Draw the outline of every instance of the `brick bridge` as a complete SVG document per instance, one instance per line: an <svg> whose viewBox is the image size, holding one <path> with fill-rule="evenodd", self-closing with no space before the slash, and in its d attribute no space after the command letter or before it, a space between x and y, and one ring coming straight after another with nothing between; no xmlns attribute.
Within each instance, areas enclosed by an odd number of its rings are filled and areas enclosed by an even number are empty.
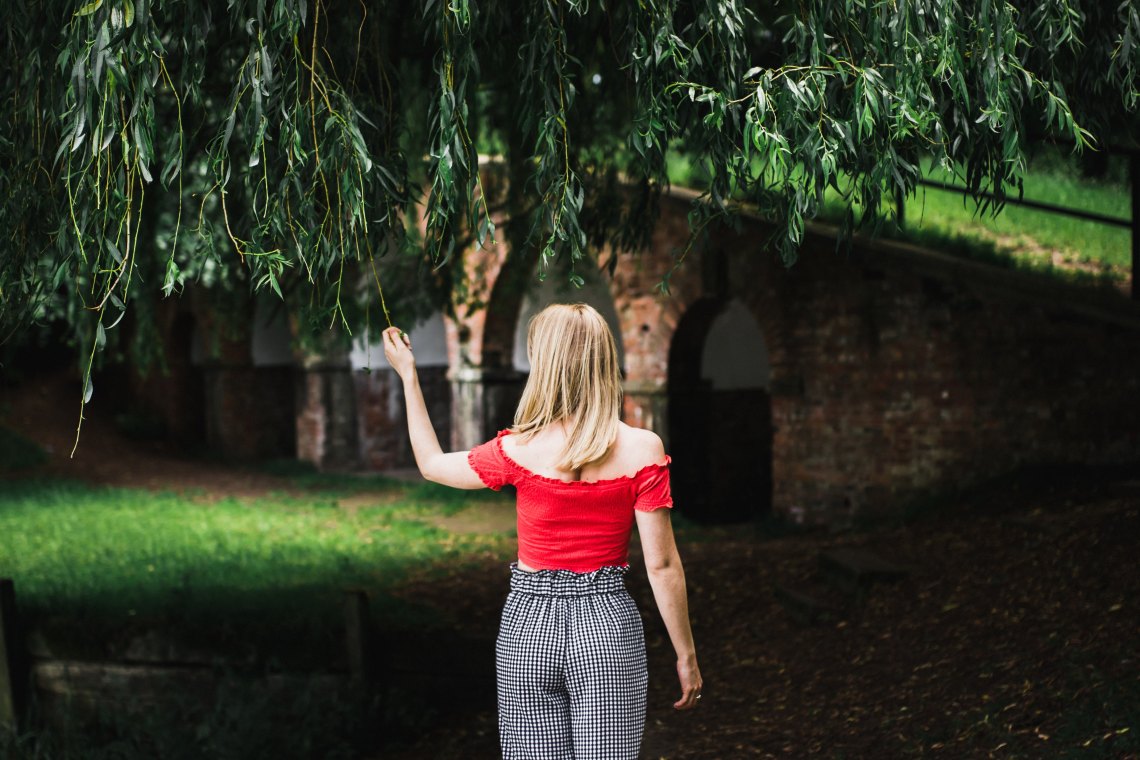
<svg viewBox="0 0 1140 760"><path fill-rule="evenodd" d="M1026 464L1140 462L1140 305L1111 290L1096 290L885 241L859 241L850 253L837 249L832 229L810 226L798 263L788 270L764 244L771 231L761 220L744 216L736 229L719 228L673 277L668 298L655 291L686 234L690 194L676 191L662 199L662 216L647 251L619 256L613 278L598 276L580 290L560 290L557 275L524 290L506 285L519 268L504 246L467 252L465 261L488 307L448 321L439 315L412 329L424 390L442 441L464 450L509 425L526 375L525 328L529 315L553 300L585 300L600 309L616 332L625 370L625 421L660 432L673 459L677 506L696 520L738 521L776 513L797 522L841 526L856 517L883 515L933 493L968 485ZM201 440L235 457L296 456L322 468L384 470L411 466L399 386L378 345L299 359L290 348L287 321L267 319L259 302L246 333L217 340L217 351L206 350L205 336L218 334L200 298L163 306L172 373L160 384L141 384L137 392L179 437Z"/></svg>

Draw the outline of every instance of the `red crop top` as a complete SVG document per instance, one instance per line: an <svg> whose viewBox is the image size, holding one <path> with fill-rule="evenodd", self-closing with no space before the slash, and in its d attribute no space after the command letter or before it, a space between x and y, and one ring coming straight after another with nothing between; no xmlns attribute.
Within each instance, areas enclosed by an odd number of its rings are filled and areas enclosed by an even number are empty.
<svg viewBox="0 0 1140 760"><path fill-rule="evenodd" d="M484 484L495 491L509 483L517 488L517 528L519 560L534 569L564 569L576 572L589 572L606 565L622 565L628 562L628 544L634 520L634 510L648 511L672 506L668 466L672 459L667 455L664 462L645 466L632 475L595 481L563 481L534 473L508 457L502 449L501 439L511 431L502 429L495 438L470 450L467 459Z"/></svg>

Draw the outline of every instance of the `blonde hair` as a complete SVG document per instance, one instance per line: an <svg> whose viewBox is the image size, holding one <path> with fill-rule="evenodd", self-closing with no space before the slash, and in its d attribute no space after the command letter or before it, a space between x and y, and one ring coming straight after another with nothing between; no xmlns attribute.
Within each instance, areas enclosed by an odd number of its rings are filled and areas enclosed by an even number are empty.
<svg viewBox="0 0 1140 760"><path fill-rule="evenodd" d="M605 456L616 439L622 402L621 376L615 340L605 320L593 307L582 303L550 305L530 319L527 336L527 352L531 366L530 374L517 409L512 431L526 441L551 423L565 421L570 425L565 447L557 466L561 469L576 470Z"/></svg>

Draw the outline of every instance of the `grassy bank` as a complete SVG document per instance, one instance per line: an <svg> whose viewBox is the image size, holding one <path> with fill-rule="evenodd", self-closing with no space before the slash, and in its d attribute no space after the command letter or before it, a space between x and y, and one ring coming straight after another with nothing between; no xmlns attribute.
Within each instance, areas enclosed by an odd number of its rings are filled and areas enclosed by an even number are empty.
<svg viewBox="0 0 1140 760"><path fill-rule="evenodd" d="M1009 204L997 215L977 213L975 201L957 192L929 187L919 187L916 195L905 200L903 228L895 228L890 222L895 207L892 199L885 202L883 211L888 215L880 234L1000 266L1047 272L1060 278L1095 283L1120 282L1128 276L1130 264L1130 230L1058 214ZM1130 192L1123 158L1113 157L1110 171L1102 180L1083 177L1077 158L1058 149L1045 147L1033 156L1024 179L1024 198L1058 206L1089 211L1126 220L1130 214ZM678 185L701 188L708 180L701 167L692 165L684 156L673 154L669 164L671 180ZM845 204L837 192L828 190L820 220L835 223L843 218ZM927 160L923 165L925 178L957 186L963 184Z"/></svg>
<svg viewBox="0 0 1140 760"><path fill-rule="evenodd" d="M203 494L162 493L38 479L0 482L0 577L13 578L23 614L46 625L58 620L66 628L177 623L194 628L209 628L271 645L286 642L303 650L316 639L337 639L343 590L356 587L369 591L377 618L386 624L426 625L425 613L394 600L388 592L408 575L435 572L443 575L479 553L503 551L510 536L452 534L432 522L477 500L507 498L490 492L461 492L374 480L361 482L300 474L294 481L320 490L275 494L256 499L209 499Z"/></svg>

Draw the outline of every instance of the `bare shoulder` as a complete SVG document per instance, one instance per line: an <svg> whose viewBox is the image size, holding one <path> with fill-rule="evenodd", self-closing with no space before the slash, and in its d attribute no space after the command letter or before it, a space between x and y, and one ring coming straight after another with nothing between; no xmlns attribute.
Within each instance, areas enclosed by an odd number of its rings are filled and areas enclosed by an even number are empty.
<svg viewBox="0 0 1140 760"><path fill-rule="evenodd" d="M628 466L637 469L648 465L662 462L665 457L664 447L660 436L651 430L632 427L622 422L619 426L617 442L621 458Z"/></svg>

